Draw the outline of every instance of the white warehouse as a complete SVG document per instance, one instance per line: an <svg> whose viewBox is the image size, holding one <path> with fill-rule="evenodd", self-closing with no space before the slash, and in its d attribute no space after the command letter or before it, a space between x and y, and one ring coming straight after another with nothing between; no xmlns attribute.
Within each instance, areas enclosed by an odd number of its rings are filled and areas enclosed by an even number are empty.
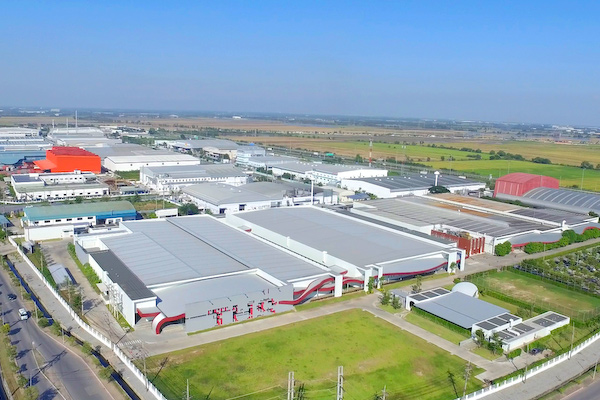
<svg viewBox="0 0 600 400"><path fill-rule="evenodd" d="M248 183L248 175L241 169L229 164L210 164L206 165L188 165L166 166L154 167L156 166L142 166L140 170L140 180L142 184L155 191L162 194L168 194L173 192L177 192L188 186L206 182L210 182L223 183L234 186L239 186Z"/></svg>
<svg viewBox="0 0 600 400"><path fill-rule="evenodd" d="M115 156L106 157L103 161L103 167L111 171L128 171L139 170L144 166L162 166L191 165L196 165L200 164L200 159L189 155L173 153L174 154L148 155Z"/></svg>

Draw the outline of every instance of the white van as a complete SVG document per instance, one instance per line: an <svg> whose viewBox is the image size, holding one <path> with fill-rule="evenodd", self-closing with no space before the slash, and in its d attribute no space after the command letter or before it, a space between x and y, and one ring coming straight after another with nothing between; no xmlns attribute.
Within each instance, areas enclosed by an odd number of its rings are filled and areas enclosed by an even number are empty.
<svg viewBox="0 0 600 400"><path fill-rule="evenodd" d="M22 308L20 310L19 308L20 319L23 320L27 320L29 316L28 311L26 309Z"/></svg>

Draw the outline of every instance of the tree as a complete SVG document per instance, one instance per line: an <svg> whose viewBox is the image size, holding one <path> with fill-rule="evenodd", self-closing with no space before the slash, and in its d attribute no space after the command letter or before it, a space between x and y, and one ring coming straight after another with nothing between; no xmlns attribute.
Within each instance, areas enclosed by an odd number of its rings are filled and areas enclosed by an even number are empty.
<svg viewBox="0 0 600 400"><path fill-rule="evenodd" d="M199 213L199 209L198 208L195 204L191 203L186 203L179 207L178 208L179 215L184 215L182 216L189 215L195 215Z"/></svg>
<svg viewBox="0 0 600 400"><path fill-rule="evenodd" d="M435 194L436 193L449 193L450 191L450 190L443 186L439 185L437 186L433 186L428 189L429 193Z"/></svg>
<svg viewBox="0 0 600 400"><path fill-rule="evenodd" d="M115 371L113 367L109 365L110 366L108 366L100 371L99 374L99 375L101 378L110 382L113 378L112 376Z"/></svg>
<svg viewBox="0 0 600 400"><path fill-rule="evenodd" d="M16 378L17 384L21 387L25 388L28 385L29 381L26 377L21 374L19 374Z"/></svg>
<svg viewBox="0 0 600 400"><path fill-rule="evenodd" d="M359 154L358 153L355 157L355 162L358 163L362 163L363 161L363 157Z"/></svg>
<svg viewBox="0 0 600 400"><path fill-rule="evenodd" d="M512 250L512 245L509 241L505 241L505 242L499 244L495 246L494 251L497 256L505 256L509 254Z"/></svg>
<svg viewBox="0 0 600 400"><path fill-rule="evenodd" d="M392 295L392 297L391 306L395 309L400 309L401 307L400 301L398 296L394 295Z"/></svg>
<svg viewBox="0 0 600 400"><path fill-rule="evenodd" d="M385 290L383 290L380 300L381 305L388 305L390 302L390 295L389 291Z"/></svg>
<svg viewBox="0 0 600 400"><path fill-rule="evenodd" d="M83 197L81 196L77 196L75 199L75 203L77 203L78 204L83 202Z"/></svg>
<svg viewBox="0 0 600 400"><path fill-rule="evenodd" d="M478 347L481 347L485 341L485 337L484 332L480 329L478 329L475 333L475 340L477 344Z"/></svg>
<svg viewBox="0 0 600 400"><path fill-rule="evenodd" d="M42 328L48 327L49 326L49 322L47 318L40 318L38 321L38 326Z"/></svg>
<svg viewBox="0 0 600 400"><path fill-rule="evenodd" d="M28 386L24 391L24 396L26 400L35 400L39 398L39 391L37 387L33 386Z"/></svg>
<svg viewBox="0 0 600 400"><path fill-rule="evenodd" d="M588 161L583 161L580 166L580 168L589 169L594 169L594 167L592 163Z"/></svg>
<svg viewBox="0 0 600 400"><path fill-rule="evenodd" d="M6 323L2 326L2 330L4 334L8 334L10 331L10 324Z"/></svg>
<svg viewBox="0 0 600 400"><path fill-rule="evenodd" d="M368 281L368 286L367 284L368 292L369 293L373 293L374 283L374 277L371 276Z"/></svg>
<svg viewBox="0 0 600 400"><path fill-rule="evenodd" d="M416 282L411 287L413 293L418 293L421 291L422 283L422 277L421 275L417 275L416 278Z"/></svg>

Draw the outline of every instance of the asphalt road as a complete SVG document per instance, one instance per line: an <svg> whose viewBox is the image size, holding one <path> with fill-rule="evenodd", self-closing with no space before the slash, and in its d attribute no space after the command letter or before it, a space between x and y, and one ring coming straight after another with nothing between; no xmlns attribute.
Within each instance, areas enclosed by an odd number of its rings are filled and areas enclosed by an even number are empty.
<svg viewBox="0 0 600 400"><path fill-rule="evenodd" d="M21 320L18 312L19 308L24 308L17 290L13 290L3 270L0 274L0 300L2 304L5 322L9 323L11 327L10 336L13 344L17 345L18 355L17 361L21 368L21 373L27 378L31 377L31 383L38 388L41 400L58 399L80 399L101 400L113 398L93 372L83 360L65 347L57 340L44 333L37 325L34 317L27 320ZM7 295L12 292L17 295L17 300L9 301ZM59 385L58 391L48 379ZM37 362L33 355L34 350L38 358Z"/></svg>
<svg viewBox="0 0 600 400"><path fill-rule="evenodd" d="M597 380L593 383L580 389L568 396L563 399L567 400L581 400L600 399L600 380L598 374L596 377Z"/></svg>

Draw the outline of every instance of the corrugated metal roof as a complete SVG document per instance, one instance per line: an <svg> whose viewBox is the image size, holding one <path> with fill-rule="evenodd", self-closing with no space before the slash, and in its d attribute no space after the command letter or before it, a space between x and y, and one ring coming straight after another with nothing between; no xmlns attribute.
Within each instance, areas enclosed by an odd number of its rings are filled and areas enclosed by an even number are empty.
<svg viewBox="0 0 600 400"><path fill-rule="evenodd" d="M188 217L174 217L167 220L151 220L124 222L123 225L134 233L100 239L147 285L157 285L180 281L204 278L222 274L246 271L250 269L259 268L278 279L284 281L324 274L327 269L279 249L245 233L222 223L209 216L192 216Z"/></svg>
<svg viewBox="0 0 600 400"><path fill-rule="evenodd" d="M421 239L406 233L390 231L351 217L343 216L337 213L313 207L288 207L238 213L237 217L265 228L321 251L326 251L330 254L358 266L395 260L432 253L447 249L447 246L437 245L426 239Z"/></svg>
<svg viewBox="0 0 600 400"><path fill-rule="evenodd" d="M263 182L257 182L239 186L233 186L222 183L202 183L188 186L182 189L183 193L214 205L244 203L282 200L284 196L285 188L273 183ZM260 185L263 183L270 184L270 186Z"/></svg>
<svg viewBox="0 0 600 400"><path fill-rule="evenodd" d="M55 184L43 186L31 186L19 185L17 189L18 193L46 192L53 191L67 190L90 189L98 189L100 190L109 188L107 184L96 182L98 183L87 183Z"/></svg>
<svg viewBox="0 0 600 400"><path fill-rule="evenodd" d="M25 219L32 221L88 216L95 216L93 215L115 212L136 212L134 207L129 201L110 201L106 202L85 203L75 204L66 204L43 206L29 206L24 208Z"/></svg>
<svg viewBox="0 0 600 400"><path fill-rule="evenodd" d="M537 204L536 202L548 202L541 204L553 203L573 207L572 210L583 210L600 212L600 194L588 192L565 189L539 188L535 188L526 193L522 197L522 201Z"/></svg>
<svg viewBox="0 0 600 400"><path fill-rule="evenodd" d="M188 161L197 161L198 165L200 163L199 159L190 155L172 153L170 154L146 154L138 155L116 156L112 156L106 157L106 160L110 160L115 163L123 163L127 164L132 163L155 162L165 162Z"/></svg>
<svg viewBox="0 0 600 400"><path fill-rule="evenodd" d="M469 330L473 324L483 321L508 312L506 309L473 297L471 297L459 292L451 292L451 293L418 303L414 306L462 327Z"/></svg>
<svg viewBox="0 0 600 400"><path fill-rule="evenodd" d="M499 178L498 179L497 181L503 181L515 183L525 183L531 180L535 180L539 181L542 176L533 174L518 172L514 172L516 173L510 173Z"/></svg>
<svg viewBox="0 0 600 400"><path fill-rule="evenodd" d="M200 164L198 165L187 165L165 166L143 166L143 172L148 175L155 176L159 176L162 178L171 178L175 179L207 177L246 177L244 170L231 164Z"/></svg>
<svg viewBox="0 0 600 400"><path fill-rule="evenodd" d="M151 155L170 155L175 153L167 150L156 150L142 145L125 143L116 143L108 146L84 146L85 149L99 156L103 159L107 157L122 156Z"/></svg>
<svg viewBox="0 0 600 400"><path fill-rule="evenodd" d="M424 175L418 174L406 174L402 176L396 176L376 178L363 178L351 179L354 180L364 182L383 187L392 191L393 192L411 190L427 189L435 185L435 175L433 174ZM470 185L481 184L483 188L484 183L468 179L465 179L450 175L439 175L438 180L438 185L450 188Z"/></svg>
<svg viewBox="0 0 600 400"><path fill-rule="evenodd" d="M144 283L111 251L90 252L90 255L101 267L105 271L106 271L111 281L119 285L121 288L128 296L132 300L146 299L155 297L154 293L148 289Z"/></svg>

